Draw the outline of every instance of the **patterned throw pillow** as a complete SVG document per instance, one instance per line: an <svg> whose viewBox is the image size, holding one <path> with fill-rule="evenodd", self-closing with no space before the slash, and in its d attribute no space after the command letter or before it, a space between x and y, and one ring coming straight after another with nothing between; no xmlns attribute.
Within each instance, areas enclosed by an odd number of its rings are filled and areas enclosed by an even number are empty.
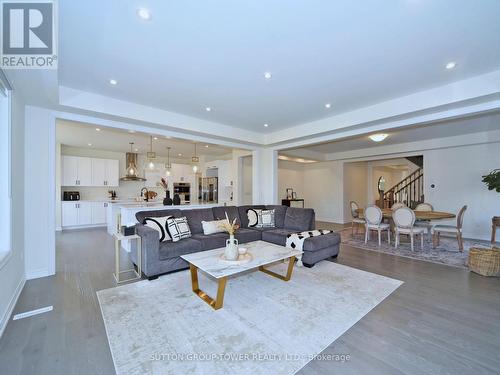
<svg viewBox="0 0 500 375"><path fill-rule="evenodd" d="M248 226L258 228L266 228L275 227L275 209L270 210L256 209L247 209L247 215L249 223Z"/></svg>
<svg viewBox="0 0 500 375"><path fill-rule="evenodd" d="M165 216L163 217L155 217L145 218L143 222L144 225L156 230L159 232L159 241L161 242L171 240L171 238L168 233L167 231L166 224L167 219L171 218L171 216Z"/></svg>
<svg viewBox="0 0 500 375"><path fill-rule="evenodd" d="M182 239L191 237L191 233L189 225L186 217L179 218L171 218L167 219L167 223L166 226L168 233L172 239L173 242L176 242Z"/></svg>

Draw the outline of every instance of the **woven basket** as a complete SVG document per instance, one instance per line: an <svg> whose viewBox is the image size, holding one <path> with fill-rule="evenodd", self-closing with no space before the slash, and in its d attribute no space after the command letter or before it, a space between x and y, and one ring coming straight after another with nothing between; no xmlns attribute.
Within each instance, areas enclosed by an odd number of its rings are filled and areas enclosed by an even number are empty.
<svg viewBox="0 0 500 375"><path fill-rule="evenodd" d="M474 272L484 276L500 276L500 249L498 248L487 249L481 248L469 248L469 257L468 261L469 269Z"/></svg>

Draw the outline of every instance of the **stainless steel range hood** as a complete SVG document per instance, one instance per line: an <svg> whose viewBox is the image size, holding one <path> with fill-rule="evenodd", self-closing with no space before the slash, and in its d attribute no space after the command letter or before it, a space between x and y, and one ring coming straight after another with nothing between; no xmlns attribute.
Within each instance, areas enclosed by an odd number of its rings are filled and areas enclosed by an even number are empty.
<svg viewBox="0 0 500 375"><path fill-rule="evenodd" d="M131 153L126 153L126 166L127 164L126 174L124 177L120 178L120 181L146 181L146 179L141 177L138 175L138 171L137 164L138 155L139 154L130 152Z"/></svg>

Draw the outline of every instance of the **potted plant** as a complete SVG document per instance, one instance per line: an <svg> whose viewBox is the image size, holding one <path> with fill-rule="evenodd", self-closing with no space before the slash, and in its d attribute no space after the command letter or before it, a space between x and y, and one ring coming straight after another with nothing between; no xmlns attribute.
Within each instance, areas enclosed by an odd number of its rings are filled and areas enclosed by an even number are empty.
<svg viewBox="0 0 500 375"><path fill-rule="evenodd" d="M221 225L222 229L223 229L229 233L230 237L226 242L226 247L224 252L224 256L226 260L237 260L239 255L238 248L238 240L234 236L235 232L239 229L239 224L236 223L236 217L231 223L226 212L226 218Z"/></svg>
<svg viewBox="0 0 500 375"><path fill-rule="evenodd" d="M500 193L500 169L496 169L492 171L489 174L482 176L482 182L484 182L487 186L489 191L490 190L495 190Z"/></svg>

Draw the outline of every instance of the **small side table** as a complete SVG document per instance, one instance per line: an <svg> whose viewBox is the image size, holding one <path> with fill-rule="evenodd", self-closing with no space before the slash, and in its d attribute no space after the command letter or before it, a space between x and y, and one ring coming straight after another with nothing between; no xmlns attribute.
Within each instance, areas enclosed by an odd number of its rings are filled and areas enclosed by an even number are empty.
<svg viewBox="0 0 500 375"><path fill-rule="evenodd" d="M496 231L497 227L500 227L500 216L494 216L492 219L492 228L491 243L493 243L493 245L496 241Z"/></svg>
<svg viewBox="0 0 500 375"><path fill-rule="evenodd" d="M138 235L125 236L120 233L115 233L113 234L115 241L115 272L113 275L117 284L141 279L142 271L142 251L141 237ZM120 270L121 241L125 240L137 240L137 272L134 268L125 270ZM120 275L127 272L134 272L136 276L135 278L131 278L124 280L120 280Z"/></svg>

